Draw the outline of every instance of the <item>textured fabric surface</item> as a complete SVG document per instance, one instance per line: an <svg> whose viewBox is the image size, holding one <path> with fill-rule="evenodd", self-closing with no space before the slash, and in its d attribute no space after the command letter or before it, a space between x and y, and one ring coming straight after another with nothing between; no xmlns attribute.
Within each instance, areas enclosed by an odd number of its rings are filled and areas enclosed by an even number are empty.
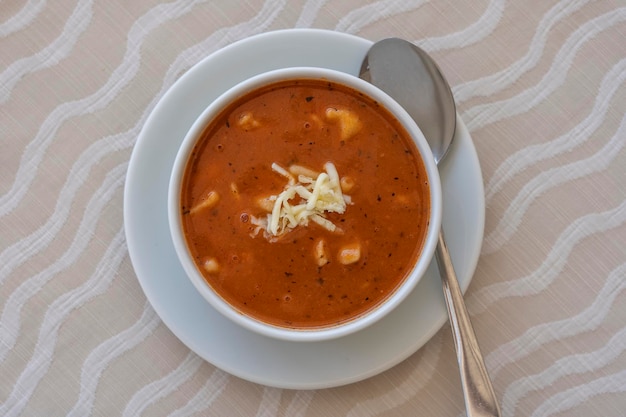
<svg viewBox="0 0 626 417"><path fill-rule="evenodd" d="M305 27L330 29L374 40L392 36L409 39L433 54L452 86L460 114L469 129L480 160L485 187L486 225L481 257L465 299L505 416L624 416L626 405L626 6L624 0L406 1L307 0L183 1L0 0L0 416L405 416L461 416L465 413L450 329L447 324L423 347L400 364L372 378L337 388L303 391L265 387L231 376L195 355L160 320L141 290L128 255L123 223L123 188L133 144L152 109L178 77L206 56L235 41L270 30Z"/></svg>

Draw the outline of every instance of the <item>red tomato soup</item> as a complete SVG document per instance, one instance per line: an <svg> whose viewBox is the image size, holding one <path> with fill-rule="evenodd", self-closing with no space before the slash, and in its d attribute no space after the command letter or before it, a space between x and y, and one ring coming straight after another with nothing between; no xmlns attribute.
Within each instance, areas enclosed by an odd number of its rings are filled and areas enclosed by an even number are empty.
<svg viewBox="0 0 626 417"><path fill-rule="evenodd" d="M345 86L321 80L296 80L280 82L247 94L228 107L207 128L193 151L185 171L181 196L181 208L183 228L189 250L208 284L225 300L242 313L264 322L282 327L307 329L331 326L353 319L383 302L399 286L410 271L423 246L430 213L429 186L424 166L409 135L392 115L373 100Z"/></svg>

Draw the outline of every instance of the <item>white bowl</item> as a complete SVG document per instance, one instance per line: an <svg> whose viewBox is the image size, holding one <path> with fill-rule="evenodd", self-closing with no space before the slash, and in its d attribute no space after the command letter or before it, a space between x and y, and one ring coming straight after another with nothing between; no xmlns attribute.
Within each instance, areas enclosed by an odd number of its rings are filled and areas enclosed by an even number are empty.
<svg viewBox="0 0 626 417"><path fill-rule="evenodd" d="M170 232L177 255L188 277L199 293L219 312L237 324L247 329L272 338L294 341L321 341L340 337L356 332L378 321L401 303L413 290L426 271L433 257L441 224L442 212L442 194L438 170L429 147L422 133L408 113L388 95L376 87L354 76L334 70L309 67L295 67L271 71L253 77L242 82L228 90L210 104L194 123L185 137L177 154L170 179L168 199L168 213ZM208 125L227 106L247 93L269 84L291 79L321 79L339 83L365 94L379 103L397 118L412 138L422 158L426 171L430 188L431 213L423 247L411 271L400 286L384 301L369 311L349 321L343 322L334 326L308 329L295 329L268 324L244 314L228 303L212 289L196 266L188 249L183 232L180 208L180 197L183 175L192 150Z"/></svg>

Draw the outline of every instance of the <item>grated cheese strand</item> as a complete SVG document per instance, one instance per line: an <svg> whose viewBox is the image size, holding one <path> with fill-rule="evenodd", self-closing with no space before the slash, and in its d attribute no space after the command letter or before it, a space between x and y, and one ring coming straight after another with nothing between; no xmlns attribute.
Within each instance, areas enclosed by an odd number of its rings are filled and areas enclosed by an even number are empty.
<svg viewBox="0 0 626 417"><path fill-rule="evenodd" d="M289 182L289 184L294 184L295 182L294 176L288 171L276 163L273 163L271 167L274 171L287 178Z"/></svg>
<svg viewBox="0 0 626 417"><path fill-rule="evenodd" d="M336 167L329 161L324 166L325 172L318 173L317 178L311 178L302 174L298 175L297 182L292 173L276 163L272 163L272 170L285 177L289 182L278 196L271 196L269 200L274 202L271 212L267 216L267 222L259 222L259 227L265 226L266 232L271 236L279 236L298 226L307 226L312 221L330 231L335 232L341 230L325 217L325 213L332 212L343 213L351 201L350 197L342 193L339 177ZM297 196L301 201L289 202ZM298 171L304 171L304 167L299 167ZM312 173L316 171L305 169Z"/></svg>
<svg viewBox="0 0 626 417"><path fill-rule="evenodd" d="M306 205L307 210L313 210L317 204L320 199L320 195L322 191L322 187L328 182L328 174L322 172L317 178L314 185L313 191L307 202L307 207Z"/></svg>

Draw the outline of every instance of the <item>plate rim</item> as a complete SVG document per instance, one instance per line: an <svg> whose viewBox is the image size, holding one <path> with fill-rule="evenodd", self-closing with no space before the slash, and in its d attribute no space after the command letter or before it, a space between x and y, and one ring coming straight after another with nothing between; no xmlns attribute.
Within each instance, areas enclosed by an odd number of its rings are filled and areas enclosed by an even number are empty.
<svg viewBox="0 0 626 417"><path fill-rule="evenodd" d="M280 388L297 389L314 389L334 387L360 381L384 371L401 362L420 348L440 329L447 320L447 316L434 320L429 329L421 338L425 340L417 346L409 346L402 352L360 373L338 380L323 382L295 382L287 383L254 375L223 363L217 363L199 352L202 348L192 339L186 337L178 327L162 314L163 305L154 299L154 292L139 272L136 247L138 243L132 230L133 225L128 222L132 219L130 202L133 198L129 194L133 183L132 178L135 174L137 161L142 148L147 140L146 135L148 128L178 92L181 86L203 69L206 62L220 59L224 55L245 45L258 42L269 42L274 38L297 35L305 37L309 36L330 39L340 37L364 45L371 45L371 41L349 34L321 29L284 29L255 35L238 41L216 51L201 60L187 71L169 88L154 107L141 130L133 149L129 163L124 191L124 226L130 258L142 290L157 314L172 333L185 345L211 364L235 376L257 383ZM469 266L469 278L459 281L464 292L470 284L478 262L484 231L485 211L483 182L477 153L466 127L457 115L457 123L459 134L469 138L471 152L464 157L471 159L473 164L477 166L480 179L479 183L473 185L481 196L477 198L480 214L478 219L479 240L480 244L474 249Z"/></svg>

